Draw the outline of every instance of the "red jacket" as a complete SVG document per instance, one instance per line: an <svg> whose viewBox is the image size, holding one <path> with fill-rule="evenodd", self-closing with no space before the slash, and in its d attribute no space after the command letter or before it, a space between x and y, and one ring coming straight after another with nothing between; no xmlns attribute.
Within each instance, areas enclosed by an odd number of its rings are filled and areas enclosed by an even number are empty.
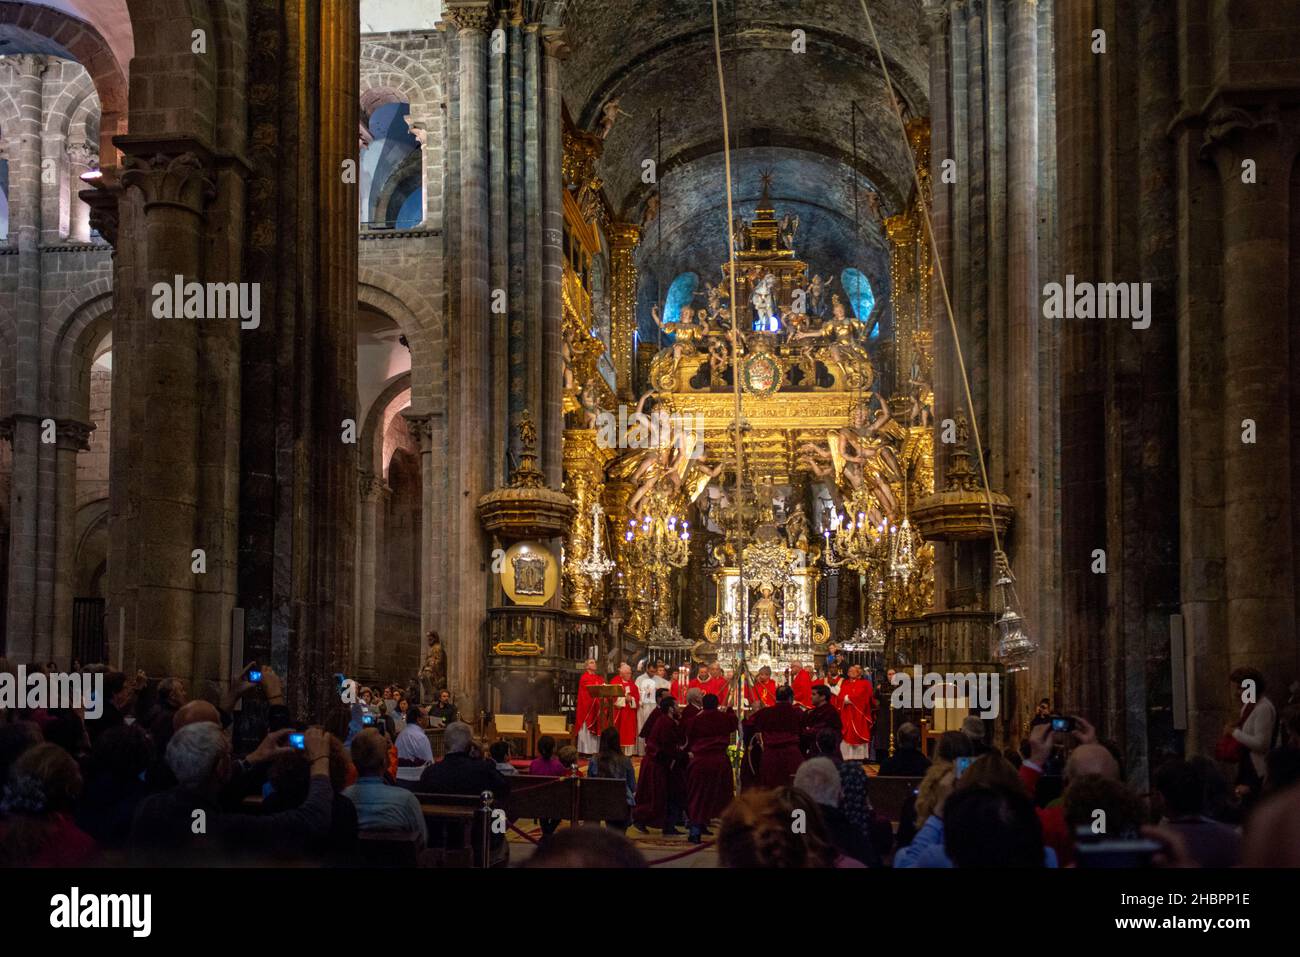
<svg viewBox="0 0 1300 957"><path fill-rule="evenodd" d="M1044 844L1056 852L1059 867L1073 866L1073 842L1064 815L1063 803L1049 807L1036 809L1043 832ZM1020 779L1032 801L1036 792L1036 787L1041 771L1022 764L1019 773Z"/></svg>

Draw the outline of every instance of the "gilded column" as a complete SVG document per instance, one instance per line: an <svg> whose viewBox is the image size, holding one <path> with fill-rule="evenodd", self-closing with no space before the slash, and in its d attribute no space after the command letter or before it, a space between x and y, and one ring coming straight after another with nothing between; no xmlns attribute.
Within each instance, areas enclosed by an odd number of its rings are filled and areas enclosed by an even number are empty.
<svg viewBox="0 0 1300 957"><path fill-rule="evenodd" d="M604 581L598 582L577 570L577 564L592 556L593 542L592 506L601 501L605 491L604 477L606 464L614 455L614 451L600 446L596 439L596 431L588 429L570 429L564 433L564 490L575 503L575 515L570 533L566 540L564 570L569 610L577 614L588 615L598 612L602 605ZM602 549L606 556L612 556L612 544L607 533L608 521L602 533Z"/></svg>
<svg viewBox="0 0 1300 957"><path fill-rule="evenodd" d="M631 402L635 400L633 393L633 363L632 346L636 323L635 310L637 294L637 274L634 255L640 236L640 228L630 223L614 222L610 229L611 257L611 277L610 298L613 362L616 374L617 395L620 401Z"/></svg>

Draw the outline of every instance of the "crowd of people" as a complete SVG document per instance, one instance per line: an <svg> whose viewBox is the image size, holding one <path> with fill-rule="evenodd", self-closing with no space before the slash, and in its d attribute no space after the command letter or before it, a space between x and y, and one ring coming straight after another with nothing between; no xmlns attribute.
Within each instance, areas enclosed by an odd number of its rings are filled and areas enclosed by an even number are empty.
<svg viewBox="0 0 1300 957"><path fill-rule="evenodd" d="M889 754L872 754L875 688L856 665L817 671L799 662L778 682L767 668L743 682L716 665L670 679L659 662L647 662L635 680L627 663L607 679L589 659L578 685L572 744L541 736L530 759L514 754L506 740L482 740L460 719L448 690L423 705L411 688L360 688L343 725L330 729L292 722L274 670L247 671L218 702L191 697L184 681L103 671L104 700L96 718L75 709L0 710L0 865L41 867L313 863L343 866L362 863L361 838L378 833L410 835L419 852L432 837L419 795L491 795L496 807L508 807L513 780L582 776L623 782L627 808L598 827L563 827L561 818L539 818L526 866L645 866L629 830L714 844L723 867L984 867L1300 865L1300 689L1275 705L1259 674L1242 668L1230 680L1243 705L1213 755L1173 757L1155 763L1146 789L1131 784L1122 753L1082 716L1061 720L1043 699L1017 748L999 750L988 741L987 724L975 715L925 748L920 728L906 721L896 726ZM233 728L239 701L258 703L265 726L255 747L236 749ZM897 815L878 812L871 797L900 780L910 789ZM509 841L494 828L488 864L509 862ZM592 693L595 685L618 685L616 698ZM439 755L435 756L429 729L441 729Z"/></svg>

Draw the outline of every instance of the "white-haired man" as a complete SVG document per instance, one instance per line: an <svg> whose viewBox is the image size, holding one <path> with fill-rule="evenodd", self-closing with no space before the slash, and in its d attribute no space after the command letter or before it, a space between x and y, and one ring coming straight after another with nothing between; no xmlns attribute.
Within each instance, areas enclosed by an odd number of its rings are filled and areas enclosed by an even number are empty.
<svg viewBox="0 0 1300 957"><path fill-rule="evenodd" d="M304 750L312 768L307 798L296 808L268 815L225 813L218 799L233 770L230 741L218 723L198 722L182 726L172 735L165 752L166 762L177 781L176 786L144 799L136 810L131 833L132 860L146 863L221 862L212 854L255 856L279 853L299 854L311 839L327 833L332 819L333 792L329 776L329 735L315 727L303 732ZM270 734L247 760L257 764L289 749L282 746L292 728Z"/></svg>
<svg viewBox="0 0 1300 957"><path fill-rule="evenodd" d="M833 761L826 757L814 757L801 764L794 778L794 787L808 794L819 807L831 842L841 855L867 866L880 866L879 858L868 836L853 824L840 808L842 792L840 772Z"/></svg>

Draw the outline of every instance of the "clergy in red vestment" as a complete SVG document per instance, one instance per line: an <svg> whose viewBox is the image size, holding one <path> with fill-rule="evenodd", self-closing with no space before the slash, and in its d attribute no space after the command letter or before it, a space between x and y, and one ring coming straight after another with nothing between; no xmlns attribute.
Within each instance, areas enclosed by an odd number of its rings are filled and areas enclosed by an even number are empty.
<svg viewBox="0 0 1300 957"><path fill-rule="evenodd" d="M601 729L599 725L599 701L590 694L589 688L593 685L605 684L603 677L597 673L597 660L589 657L586 662L584 673L579 678L574 725L577 739L576 743L579 753L583 755L591 755L599 752L599 738Z"/></svg>
<svg viewBox="0 0 1300 957"><path fill-rule="evenodd" d="M792 665L792 675L790 683L793 690L795 703L804 708L812 708L812 688L813 680L811 671L800 661L794 661Z"/></svg>
<svg viewBox="0 0 1300 957"><path fill-rule="evenodd" d="M709 667L709 676L704 690L704 694L713 694L718 697L720 703L725 700L728 684L727 680L724 676L722 668L719 663L715 661Z"/></svg>
<svg viewBox="0 0 1300 957"><path fill-rule="evenodd" d="M863 677L861 667L855 664L849 667L848 676L840 686L839 701L843 732L841 751L845 760L866 760L869 755L869 747L875 715L875 702L874 689L870 680Z"/></svg>
<svg viewBox="0 0 1300 957"><path fill-rule="evenodd" d="M707 665L700 665L696 677L691 679L688 685L688 690L692 688L699 688L702 693L708 693L707 685L710 677L709 669Z"/></svg>
<svg viewBox="0 0 1300 957"><path fill-rule="evenodd" d="M685 801L685 736L680 726L676 701L671 696L661 699L657 714L646 741L646 753L641 763L633 811L633 824L642 831L651 826L661 828L664 835L680 834L675 827Z"/></svg>
<svg viewBox="0 0 1300 957"><path fill-rule="evenodd" d="M765 665L759 671L756 680L749 690L748 700L756 706L770 707L776 704L777 698L776 693L777 687L771 678L771 669Z"/></svg>
<svg viewBox="0 0 1300 957"><path fill-rule="evenodd" d="M629 664L625 663L620 666L618 676L610 682L620 685L622 689L621 696L615 700L615 719L614 726L618 728L620 737L620 744L629 755L634 748L637 740L638 722L639 692L632 678L632 670Z"/></svg>
<svg viewBox="0 0 1300 957"><path fill-rule="evenodd" d="M734 710L719 711L717 697L711 694L703 698L703 709L687 728L687 746L691 756L687 774L687 805L690 843L700 843L703 832L713 818L719 817L734 797L734 780L727 749L739 724Z"/></svg>
<svg viewBox="0 0 1300 957"><path fill-rule="evenodd" d="M803 725L802 744L806 755L814 757L817 753L817 735L825 728L832 728L838 736L842 734L842 725L840 712L836 709L831 692L825 685L820 684L811 688L812 708L803 713Z"/></svg>
<svg viewBox="0 0 1300 957"><path fill-rule="evenodd" d="M775 689L775 701L772 706L759 710L751 720L756 734L761 735L762 754L758 777L760 786L767 787L789 786L804 757L800 749L800 733L802 729L802 715L793 703L793 690L787 685Z"/></svg>

